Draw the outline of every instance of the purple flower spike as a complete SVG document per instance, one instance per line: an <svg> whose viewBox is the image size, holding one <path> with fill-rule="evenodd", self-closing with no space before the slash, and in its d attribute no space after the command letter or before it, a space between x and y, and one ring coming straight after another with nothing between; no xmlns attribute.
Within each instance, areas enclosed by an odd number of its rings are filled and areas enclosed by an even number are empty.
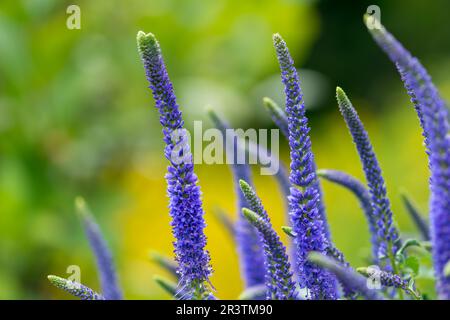
<svg viewBox="0 0 450 320"><path fill-rule="evenodd" d="M348 290L352 291L357 292L369 300L383 300L383 297L379 295L376 291L368 288L367 284L367 280L362 276L351 269L343 266L338 263L333 259L316 252L311 252L308 257L311 262L318 265L323 268L327 269L334 273L338 278L340 282L346 286Z"/></svg>
<svg viewBox="0 0 450 320"><path fill-rule="evenodd" d="M356 271L366 277L368 277L379 282L383 286L396 288L404 290L407 293L412 296L416 299L421 299L420 295L414 290L414 286L409 283L409 281L403 279L398 275L393 274L389 272L383 271L376 268L371 267L367 268L363 267L364 268L358 268Z"/></svg>
<svg viewBox="0 0 450 320"><path fill-rule="evenodd" d="M373 259L374 263L378 263L378 252L377 229L376 220L373 214L370 193L361 181L342 171L334 170L322 169L317 171L318 176L335 183L340 185L346 188L352 192L358 199L367 219L371 236L372 249L373 255Z"/></svg>
<svg viewBox="0 0 450 320"><path fill-rule="evenodd" d="M298 279L300 287L309 289L309 299L336 299L338 295L335 277L327 271L320 268L307 260L307 255L312 251L317 251L326 254L328 245L327 233L328 233L327 223L321 209L320 193L315 168L314 158L311 148L311 142L308 134L309 129L305 115L305 108L302 98L299 78L286 44L279 34L275 34L273 39L282 75L282 81L285 87L286 103L286 113L288 118L289 140L291 163L290 181L295 186L290 189L289 204L289 210L293 229L297 236L295 240L297 247L297 265Z"/></svg>
<svg viewBox="0 0 450 320"><path fill-rule="evenodd" d="M192 155L190 151L188 137L183 125L182 115L177 104L175 95L164 64L159 43L151 32L147 34L141 31L137 36L138 49L144 65L146 73L160 116L160 122L163 127L164 140L166 144L165 155L170 163L166 177L168 185L169 206L172 219L171 223L174 237L175 255L179 268L181 290L185 295L195 299L206 299L210 296L209 279L211 272L209 253L205 249L206 243L204 213L202 206L200 189L197 183L197 177L193 170Z"/></svg>
<svg viewBox="0 0 450 320"><path fill-rule="evenodd" d="M274 123L276 124L282 133L285 138L289 139L289 135L288 120L285 111L280 108L272 99L266 97L262 99L265 106L268 110ZM318 190L319 196L319 208L320 216L322 217L324 230L327 240L331 242L331 236L327 222L325 210L323 203L323 198L321 186L319 180L317 180L315 188ZM283 174L279 174L280 178L280 183L283 191L286 195L288 197L290 193L290 183L284 179L284 172ZM282 166L280 166L280 171L285 168ZM314 165L314 170L316 171L315 163Z"/></svg>
<svg viewBox="0 0 450 320"><path fill-rule="evenodd" d="M287 254L286 249L280 240L277 234L273 229L269 221L267 221L264 217L253 211L243 207L243 213L250 223L252 223L261 234L264 240L265 263L268 271L266 276L267 300L290 300L295 298L295 285L293 281Z"/></svg>
<svg viewBox="0 0 450 320"><path fill-rule="evenodd" d="M266 108L269 112L272 119L275 124L280 130L283 135L287 138L288 138L289 134L287 117L286 116L285 112L271 99L267 97L266 97L264 98L263 99L263 103Z"/></svg>
<svg viewBox="0 0 450 320"><path fill-rule="evenodd" d="M238 210L238 217L235 228L236 236L236 240L238 247L241 271L246 288L252 287L258 285L263 284L265 280L264 256L261 239L256 230L242 214L242 208L248 207L247 201L240 189L239 182L241 180L250 181L251 171L248 164L237 164L237 151L240 146L240 141L238 137L234 136L234 142L232 146L233 150L226 150L234 155L233 164L231 165L235 187L235 191L238 198L237 204ZM209 109L209 114L215 125L222 133L225 136L227 130L230 126L224 121L213 111Z"/></svg>
<svg viewBox="0 0 450 320"><path fill-rule="evenodd" d="M103 236L98 225L94 220L94 219L86 205L85 200L77 197L76 202L77 211L82 221L85 232L93 252L96 259L103 295L106 300L118 300L122 299L122 293L119 287L117 278L111 253Z"/></svg>
<svg viewBox="0 0 450 320"><path fill-rule="evenodd" d="M48 278L51 283L56 287L65 291L82 300L105 300L105 298L91 289L77 282L72 281L53 275L49 275Z"/></svg>
<svg viewBox="0 0 450 320"><path fill-rule="evenodd" d="M381 24L379 29L370 30L373 37L377 43L387 54L396 65L417 113L422 127L431 171L430 186L431 191L430 208L430 231L435 272L437 280L436 284L439 297L443 299L450 299L450 277L446 276L444 272L445 265L450 259L450 139L449 112L444 102L426 70L416 58L411 55Z"/></svg>
<svg viewBox="0 0 450 320"><path fill-rule="evenodd" d="M367 133L356 111L342 89L338 87L336 90L339 108L342 114L352 136L360 157L370 192L373 214L377 227L378 257L390 258L386 263L386 267L396 269L394 256L398 248L399 235L397 230L394 225L392 212L390 208L390 203L388 198L382 173Z"/></svg>
<svg viewBox="0 0 450 320"><path fill-rule="evenodd" d="M243 212L246 217L260 233L263 239L264 247L266 270L266 275L267 299L277 299L281 300L292 299L295 295L295 285L292 279L291 269L285 247L276 232L274 231L268 215L262 204L261 200L251 186L246 182L241 179L240 184L241 190L247 201L251 210L244 208Z"/></svg>

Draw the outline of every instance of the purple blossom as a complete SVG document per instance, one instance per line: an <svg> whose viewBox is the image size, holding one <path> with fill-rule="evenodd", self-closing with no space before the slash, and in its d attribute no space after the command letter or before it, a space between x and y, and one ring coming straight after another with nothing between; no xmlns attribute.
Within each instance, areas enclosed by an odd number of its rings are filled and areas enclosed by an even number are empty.
<svg viewBox="0 0 450 320"><path fill-rule="evenodd" d="M247 204L247 208L248 208L257 213L264 221L269 222L270 222L270 219L267 213L262 204L261 200L257 195L253 188L246 181L241 179L240 181L239 179L240 192L246 200Z"/></svg>
<svg viewBox="0 0 450 320"><path fill-rule="evenodd" d="M342 89L338 87L336 91L339 108L346 122L359 154L367 181L370 194L374 219L376 221L378 258L383 257L390 258L386 263L386 267L396 269L394 258L393 258L398 248L399 235L397 230L394 225L392 212L390 208L390 203L388 198L382 173L367 133L356 111Z"/></svg>
<svg viewBox="0 0 450 320"><path fill-rule="evenodd" d="M346 188L352 192L358 199L367 219L371 236L372 249L373 253L373 259L375 263L378 263L378 251L377 230L376 219L374 216L371 203L371 198L369 192L362 182L348 174L337 170L332 170L325 169L317 171L318 176L326 179L330 181L338 184Z"/></svg>
<svg viewBox="0 0 450 320"><path fill-rule="evenodd" d="M264 104L269 111L274 122L280 129L282 133L285 138L289 139L289 134L288 121L286 113L271 99L267 97L263 99ZM315 188L318 190L319 196L319 211L322 218L324 230L327 240L331 242L331 236L327 222L325 208L323 204L323 195L320 183L321 182L317 179L315 183L316 184ZM290 193L290 189L291 185L289 181L284 172L285 168L281 165L279 174L277 174L281 187L283 191L286 195L287 198ZM315 163L314 165L314 170L316 171Z"/></svg>
<svg viewBox="0 0 450 320"><path fill-rule="evenodd" d="M251 172L248 164L238 164L237 157L237 153L239 146L239 139L235 134L232 146L233 150L226 150L233 153L234 158L231 166L232 170L235 189L238 199L237 203L238 211L238 219L235 226L236 239L240 260L241 271L246 287L252 287L264 283L265 279L264 257L261 239L256 230L242 214L242 208L248 207L247 201L240 189L239 180L251 181ZM211 109L209 112L211 118L216 126L222 133L225 136L227 130L230 126L217 116Z"/></svg>
<svg viewBox="0 0 450 320"><path fill-rule="evenodd" d="M450 259L450 139L449 112L444 102L426 70L417 59L410 54L382 25L379 29L371 30L372 36L389 57L396 65L419 118L423 131L431 172L430 183L431 194L430 203L430 231L435 272L437 280L436 284L439 297L443 299L450 299L450 278L444 274L444 267Z"/></svg>
<svg viewBox="0 0 450 320"><path fill-rule="evenodd" d="M160 122L163 128L164 140L166 144L165 155L170 163L166 177L168 185L169 206L172 219L171 225L173 234L176 240L174 243L176 260L179 267L180 280L179 284L185 294L197 299L207 298L209 294L209 278L211 271L209 254L205 249L206 243L204 213L202 206L200 189L197 183L197 177L193 170L192 155L190 151L187 134L183 127L182 115L177 104L175 95L164 64L159 44L153 34L149 33L139 32L137 36L138 49L142 59L150 86L160 114Z"/></svg>
<svg viewBox="0 0 450 320"><path fill-rule="evenodd" d="M103 236L98 226L82 198L76 198L76 207L82 221L85 232L95 257L100 278L100 281L103 295L106 300L118 300L122 299L122 294L118 284L117 278L111 253Z"/></svg>
<svg viewBox="0 0 450 320"><path fill-rule="evenodd" d="M267 108L271 117L276 126L279 128L283 135L287 138L289 137L289 133L287 117L284 111L271 99L267 97L263 98L263 105Z"/></svg>
<svg viewBox="0 0 450 320"><path fill-rule="evenodd" d="M261 203L253 207L257 212L243 207L243 213L248 220L260 233L263 238L265 259L266 273L265 280L267 291L267 300L273 299L282 300L293 299L295 296L295 285L292 279L292 275L285 246L281 242L276 232L274 231L266 212ZM241 181L242 190L244 194L254 197L260 202L249 185ZM251 201L249 197L249 202Z"/></svg>
<svg viewBox="0 0 450 320"><path fill-rule="evenodd" d="M63 290L82 300L105 300L105 298L88 287L76 282L52 275L49 275L48 278L51 283L58 288Z"/></svg>
<svg viewBox="0 0 450 320"><path fill-rule="evenodd" d="M294 186L290 188L289 208L293 229L296 234L297 255L296 259L299 284L301 288L308 288L310 299L337 299L336 279L331 274L308 261L307 256L310 251L317 251L325 254L328 246L326 222L321 214L321 206L313 154L311 150L311 142L308 134L309 129L305 115L305 108L302 98L298 75L287 47L280 35L276 34L273 39L282 75L282 81L285 87L286 101L286 113L288 118L289 140L291 163L290 181Z"/></svg>
<svg viewBox="0 0 450 320"><path fill-rule="evenodd" d="M357 292L362 295L366 298L370 300L383 300L383 297L381 296L374 290L369 289L367 285L367 280L362 276L351 269L343 266L336 262L335 260L324 255L316 252L311 252L308 257L311 262L329 270L334 273L341 283L343 283L347 288L347 289L352 291Z"/></svg>
<svg viewBox="0 0 450 320"><path fill-rule="evenodd" d="M413 285L410 286L409 281L403 279L398 275L375 268L370 268L372 267L367 268L363 267L364 268L358 268L357 271L358 272L366 277L379 281L382 286L389 287L397 288L403 290L417 299L420 299L420 295L415 291Z"/></svg>
<svg viewBox="0 0 450 320"><path fill-rule="evenodd" d="M431 171L430 184L431 193L430 206L430 215L432 248L437 284L437 288L439 296L444 299L450 299L450 278L444 274L444 268L447 262L450 261L450 134L449 136L450 128L448 121L448 112L443 102L439 97L435 87L431 84L430 79L427 75L426 72L416 60L410 67L413 70L418 72L419 78L414 77L413 72L398 65L401 75L412 101L421 112L423 126L426 146L429 159L429 166Z"/></svg>
<svg viewBox="0 0 450 320"><path fill-rule="evenodd" d="M408 289L408 281L404 280L398 275L393 274L389 272L384 271L373 268L367 268L363 267L365 268L358 268L357 271L363 275L367 277L374 277L374 276L380 280L381 285L389 287L393 287L397 288Z"/></svg>

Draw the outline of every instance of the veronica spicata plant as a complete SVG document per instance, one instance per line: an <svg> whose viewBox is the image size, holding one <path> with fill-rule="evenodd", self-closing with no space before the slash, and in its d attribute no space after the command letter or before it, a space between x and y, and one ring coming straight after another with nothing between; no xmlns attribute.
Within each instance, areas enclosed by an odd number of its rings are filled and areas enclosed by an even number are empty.
<svg viewBox="0 0 450 320"><path fill-rule="evenodd" d="M298 73L285 41L277 33L272 37L286 97L284 109L267 97L263 101L271 117L289 143L290 153L289 181L283 170L277 177L288 204L290 225L281 228L293 241L294 256L290 257L251 182L250 167L246 164L232 166L238 201L238 223L232 223L223 213L217 216L234 236L240 255L241 270L247 289L240 295L241 299L371 299L421 299L425 297L415 281L422 268L416 255L427 256L432 250L437 296L442 299L450 299L450 141L449 112L426 70L384 27L369 30L375 40L396 65L419 118L425 140L431 174L430 184L431 196L429 211L430 223L419 213L410 198L403 195L405 206L420 230L423 240L403 239L395 224L382 172L368 134L356 110L342 89L337 88L337 102L359 155L366 182L362 182L344 172L328 169L317 170L311 146L310 131ZM206 246L205 223L200 190L180 109L165 67L159 44L152 33L139 32L137 38L138 48L160 117L165 145L164 153L169 162L167 178L171 225L175 239L173 259L152 252L152 260L169 273L172 280L155 275L154 280L175 299L215 299L214 288L210 282L212 270ZM367 260L374 265L353 269L332 241L326 217L319 177L343 186L356 196L366 217L372 245L372 255ZM49 275L49 280L56 286L82 299L122 299L110 253L97 226L90 216L82 213L83 224L96 258L101 280L102 292L98 293L80 283ZM213 112L209 112L215 124L222 132L230 127ZM230 152L239 148L240 140L236 138ZM370 285L373 281L380 287L375 290Z"/></svg>

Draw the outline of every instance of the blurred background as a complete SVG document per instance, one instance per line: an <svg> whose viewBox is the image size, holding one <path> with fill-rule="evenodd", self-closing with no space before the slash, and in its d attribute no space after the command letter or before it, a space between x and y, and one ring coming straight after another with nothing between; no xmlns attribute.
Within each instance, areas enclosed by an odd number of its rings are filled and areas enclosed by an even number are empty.
<svg viewBox="0 0 450 320"><path fill-rule="evenodd" d="M428 170L421 134L416 116L394 67L374 43L362 22L362 16L371 3L381 7L381 20L426 66L444 97L450 98L450 49L448 17L450 1L419 1L217 0L129 0L66 1L58 0L1 0L0 5L0 299L71 298L48 284L46 274L65 276L68 265L80 265L82 283L99 290L94 261L74 210L74 197L83 195L90 205L114 253L120 279L126 298L141 299L170 298L152 282L152 275L166 273L149 261L148 254L152 249L171 256L173 238L170 229L164 176L167 164L164 158L161 128L136 47L136 33L140 30L153 33L158 37L188 129L195 119L205 121L204 127L210 125L204 111L208 105L228 119L235 128L273 128L272 122L262 106L262 98L267 95L283 105L283 94L271 38L278 31L286 40L299 68L310 120L313 149L319 167L344 170L362 179L361 165L334 99L336 85L344 88L358 110L369 132L383 170L396 219L404 235L414 235L416 231L398 198L401 190L406 190L426 214L429 193L427 189ZM207 224L206 232L214 270L212 281L220 298L236 298L242 289L236 252L232 239L211 212L216 207L223 208L234 220L236 213L231 174L226 165L196 166L203 193ZM324 181L325 203L334 240L354 266L362 266L369 251L368 229L357 201L345 190ZM256 187L278 230L287 220L274 177L263 176L254 168ZM66 9L71 3L81 7L81 30L68 30ZM287 143L282 141L281 157L288 161Z"/></svg>

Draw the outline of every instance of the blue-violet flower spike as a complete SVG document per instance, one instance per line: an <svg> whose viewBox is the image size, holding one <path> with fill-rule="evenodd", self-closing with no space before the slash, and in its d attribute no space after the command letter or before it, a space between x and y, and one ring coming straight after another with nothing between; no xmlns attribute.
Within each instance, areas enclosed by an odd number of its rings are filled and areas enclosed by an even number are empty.
<svg viewBox="0 0 450 320"><path fill-rule="evenodd" d="M195 299L208 299L210 295L209 279L211 272L209 253L205 249L206 243L204 213L202 207L201 192L197 183L198 179L194 172L193 161L186 130L182 127L184 123L176 99L164 62L159 44L153 34L140 31L137 36L138 50L142 59L146 73L160 116L160 122L163 128L164 140L166 144L165 155L170 163L166 177L168 185L169 206L172 219L171 225L175 240L174 244L176 261L179 267L181 292Z"/></svg>
<svg viewBox="0 0 450 320"><path fill-rule="evenodd" d="M51 283L58 288L63 290L82 300L104 300L105 298L91 289L79 283L72 281L53 275L49 275L48 278Z"/></svg>
<svg viewBox="0 0 450 320"><path fill-rule="evenodd" d="M438 294L441 299L450 299L450 278L444 274L444 266L450 259L450 134L450 127L449 123L450 113L428 73L418 59L414 57L380 24L379 28L370 31L377 44L384 50L397 67L405 87L417 112L422 129L429 160L429 167L431 171L430 184L431 195L430 202L430 232L435 273L437 279L436 283Z"/></svg>
<svg viewBox="0 0 450 320"><path fill-rule="evenodd" d="M266 214L263 208L264 213L258 213L243 207L243 213L248 220L261 234L264 240L265 261L267 272L266 276L267 298L269 300L282 300L293 299L295 296L295 285L293 281L287 254L286 249L280 240L277 234L273 229L270 222L264 216ZM257 209L261 212L261 208Z"/></svg>
<svg viewBox="0 0 450 320"><path fill-rule="evenodd" d="M308 297L312 299L336 299L338 296L336 280L333 275L307 260L307 255L312 251L317 251L325 254L328 246L327 231L327 223L320 210L320 196L315 168L314 158L311 148L308 123L305 113L305 108L302 98L299 78L286 44L279 34L275 34L273 38L275 48L281 71L282 81L285 87L286 103L286 113L288 118L289 140L291 163L290 181L294 186L290 189L289 204L289 210L293 229L297 236L295 240L297 248L296 258L299 286L308 289Z"/></svg>
<svg viewBox="0 0 450 320"><path fill-rule="evenodd" d="M407 293L411 295L416 299L420 299L420 295L413 288L413 286L410 286L410 281L402 279L399 275L394 274L379 269L375 267L363 267L357 269L357 272L368 278L376 280L382 285L386 287L391 287L401 289Z"/></svg>
<svg viewBox="0 0 450 320"><path fill-rule="evenodd" d="M349 268L344 267L331 258L319 253L315 252L311 252L309 255L309 259L311 262L329 270L335 274L338 278L340 282L344 284L349 290L357 292L366 298L370 300L383 300L382 296L374 290L368 288L366 278Z"/></svg>
<svg viewBox="0 0 450 320"><path fill-rule="evenodd" d="M272 119L275 124L280 130L283 135L287 138L289 137L288 124L288 122L287 117L284 111L271 99L267 97L263 97L263 103L269 112Z"/></svg>
<svg viewBox="0 0 450 320"><path fill-rule="evenodd" d="M385 262L387 268L396 268L394 259L393 257L398 249L399 235L393 221L393 216L388 198L382 173L372 146L367 133L356 111L342 89L338 87L336 90L338 104L341 112L352 136L361 160L371 198L372 207L374 219L376 220L378 246L378 257L386 257L390 260Z"/></svg>
<svg viewBox="0 0 450 320"><path fill-rule="evenodd" d="M100 278L100 281L103 295L106 300L118 300L122 299L122 293L119 286L113 260L112 255L102 234L98 225L95 221L86 204L83 198L79 197L76 200L76 205L77 211L81 219L87 237L95 257Z"/></svg>

